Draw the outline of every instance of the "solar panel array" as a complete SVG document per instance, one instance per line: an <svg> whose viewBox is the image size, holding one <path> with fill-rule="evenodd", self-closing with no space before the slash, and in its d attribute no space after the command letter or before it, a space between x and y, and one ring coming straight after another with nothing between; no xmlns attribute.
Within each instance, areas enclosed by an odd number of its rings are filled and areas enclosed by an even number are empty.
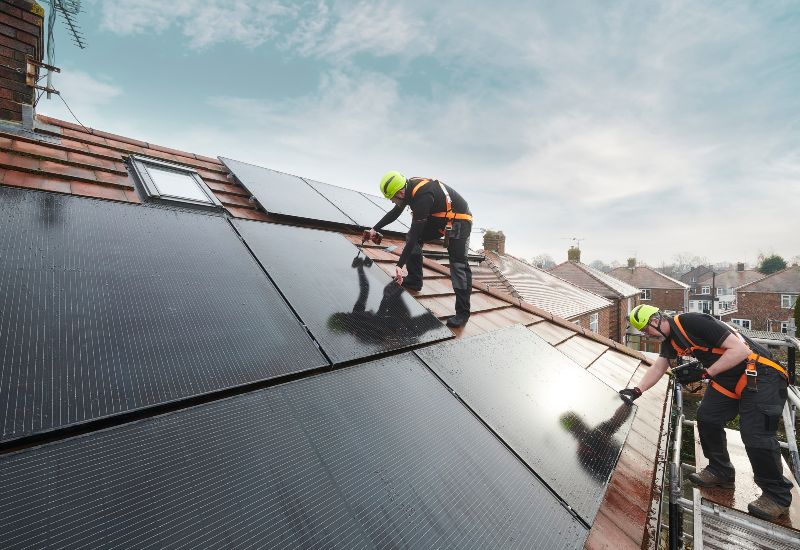
<svg viewBox="0 0 800 550"><path fill-rule="evenodd" d="M223 217L0 187L0 405L0 442L212 391L328 365L316 346Z"/></svg>
<svg viewBox="0 0 800 550"><path fill-rule="evenodd" d="M220 157L220 159L239 181L259 202L268 213L346 225L354 225L364 229L374 226L385 214L390 203L384 199L352 190L313 180L306 179L238 161ZM407 232L411 219L405 211L398 220L386 226L386 230L403 233Z"/></svg>
<svg viewBox="0 0 800 550"><path fill-rule="evenodd" d="M623 402L615 391L587 372L537 335L520 325L502 330L417 350L416 354L527 463L533 471L572 507L588 524L592 523L605 493L606 486L615 467L634 416L635 408Z"/></svg>
<svg viewBox="0 0 800 550"><path fill-rule="evenodd" d="M109 430L0 457L0 540L9 547L64 548L90 547L163 548L361 548L565 549L582 547L588 532L528 470L446 390L413 355L406 354L301 380Z"/></svg>
<svg viewBox="0 0 800 550"><path fill-rule="evenodd" d="M336 364L423 343L452 338L452 333L434 316L392 280L379 266L375 265L351 242L338 233L238 219L232 223L331 360Z"/></svg>

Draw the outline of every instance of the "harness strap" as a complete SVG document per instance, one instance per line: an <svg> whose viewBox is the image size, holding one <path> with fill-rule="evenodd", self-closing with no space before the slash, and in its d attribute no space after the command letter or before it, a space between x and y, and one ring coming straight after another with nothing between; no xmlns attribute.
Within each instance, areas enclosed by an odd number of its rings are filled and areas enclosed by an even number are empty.
<svg viewBox="0 0 800 550"><path fill-rule="evenodd" d="M753 377L757 376L756 363L759 363L768 366L777 370L788 380L788 373L782 366L771 360L754 353L747 345L740 333L734 332L739 338L748 348L751 353L747 357L746 371L741 376L737 382L734 392L731 392L715 381L711 380L710 385L719 392L728 397L734 399L740 399L742 392L747 385L748 380L748 376ZM671 338L671 343L676 350L681 355L687 355L697 350L706 352L710 352L716 355L722 355L726 352L724 348L709 348L700 346L694 343L688 335L682 326L679 319L679 315L675 315L673 319L683 338L690 344L690 348L680 348Z"/></svg>
<svg viewBox="0 0 800 550"><path fill-rule="evenodd" d="M424 179L417 183L412 190L412 198L414 197L418 190L430 181L429 179Z"/></svg>
<svg viewBox="0 0 800 550"><path fill-rule="evenodd" d="M435 212L430 214L432 217L445 218L450 222L454 219L473 221L472 215L460 213L456 213L452 211L452 202L446 187L440 182L438 182L444 194L446 203L446 211L442 212ZM413 187L411 195L414 197L419 189L431 181L428 179L424 179Z"/></svg>

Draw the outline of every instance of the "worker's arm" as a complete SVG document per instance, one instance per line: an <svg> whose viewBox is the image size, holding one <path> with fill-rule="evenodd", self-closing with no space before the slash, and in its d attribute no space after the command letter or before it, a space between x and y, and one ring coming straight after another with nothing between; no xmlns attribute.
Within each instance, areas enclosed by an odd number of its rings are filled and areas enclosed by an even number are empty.
<svg viewBox="0 0 800 550"><path fill-rule="evenodd" d="M714 377L734 367L742 362L750 355L751 351L739 338L736 334L730 333L723 342L720 347L725 350L718 360L706 370L709 376Z"/></svg>
<svg viewBox="0 0 800 550"><path fill-rule="evenodd" d="M393 209L389 211L374 225L373 230L378 231L387 225L395 221L399 217L405 207L401 205L395 205Z"/></svg>
<svg viewBox="0 0 800 550"><path fill-rule="evenodd" d="M413 216L411 227L407 235L404 249L399 258L397 264L401 269L405 264L415 245L422 238L424 229L433 206L434 198L432 194L427 193L416 201L412 210Z"/></svg>
<svg viewBox="0 0 800 550"><path fill-rule="evenodd" d="M654 364L650 366L637 387L643 392L646 391L656 384L660 378L664 375L669 367L669 361L664 357L659 356L656 360Z"/></svg>

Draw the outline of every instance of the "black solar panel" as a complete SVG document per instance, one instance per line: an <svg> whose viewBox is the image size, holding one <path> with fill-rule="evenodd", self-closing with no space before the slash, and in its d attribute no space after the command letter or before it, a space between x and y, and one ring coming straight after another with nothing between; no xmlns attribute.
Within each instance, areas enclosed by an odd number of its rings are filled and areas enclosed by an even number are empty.
<svg viewBox="0 0 800 550"><path fill-rule="evenodd" d="M352 219L360 226L366 228L373 227L387 212L375 204L364 195L356 191L304 178L307 183L313 187ZM408 227L396 221L384 227L386 230L404 233L408 231Z"/></svg>
<svg viewBox="0 0 800 550"><path fill-rule="evenodd" d="M0 436L2 441L242 384L318 367L328 363L223 217L1 187L0 196Z"/></svg>
<svg viewBox="0 0 800 550"><path fill-rule="evenodd" d="M589 524L593 522L632 422L635 408L622 402L618 394L535 334L520 325L499 331L429 347L416 352L529 466Z"/></svg>
<svg viewBox="0 0 800 550"><path fill-rule="evenodd" d="M372 262L342 235L332 232L235 219L234 224L248 245L332 361L338 363L423 343L452 337L452 333L427 310L391 280L383 270Z"/></svg>
<svg viewBox="0 0 800 550"><path fill-rule="evenodd" d="M414 356L404 355L313 377L0 458L0 540L10 548L278 548L359 550L379 548L528 549L582 548L588 532L528 470L456 400Z"/></svg>
<svg viewBox="0 0 800 550"><path fill-rule="evenodd" d="M220 159L239 181L259 202L268 213L350 225L358 225L307 183L302 178L261 167L230 159L219 157Z"/></svg>

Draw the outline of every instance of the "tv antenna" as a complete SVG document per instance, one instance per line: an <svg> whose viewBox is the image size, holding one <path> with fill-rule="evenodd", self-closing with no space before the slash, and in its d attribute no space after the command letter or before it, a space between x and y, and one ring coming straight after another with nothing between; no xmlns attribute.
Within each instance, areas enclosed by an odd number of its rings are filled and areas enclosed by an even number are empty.
<svg viewBox="0 0 800 550"><path fill-rule="evenodd" d="M55 53L54 30L57 15L60 14L65 26L70 34L73 43L81 49L86 49L86 42L76 18L81 10L81 0L46 0L50 5L47 27L47 63L40 63L29 59L29 64L43 67L48 70L46 86L41 88L34 82L33 87L45 91L49 100L52 93L60 93L52 87L52 72L60 72L59 68L54 66L55 60ZM28 70L28 75L30 78L32 70Z"/></svg>
<svg viewBox="0 0 800 550"><path fill-rule="evenodd" d="M572 237L569 237L565 238L561 238L561 240L571 240L573 244L574 247L580 249L580 242L586 239L584 238Z"/></svg>

